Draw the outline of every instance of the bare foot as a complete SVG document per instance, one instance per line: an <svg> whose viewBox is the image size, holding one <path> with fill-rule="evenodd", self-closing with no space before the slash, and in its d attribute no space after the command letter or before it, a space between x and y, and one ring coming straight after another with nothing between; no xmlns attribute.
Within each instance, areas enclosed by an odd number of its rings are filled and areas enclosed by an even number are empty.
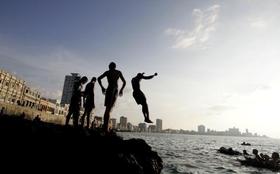
<svg viewBox="0 0 280 174"><path fill-rule="evenodd" d="M145 119L145 122L148 123L154 123L149 119Z"/></svg>

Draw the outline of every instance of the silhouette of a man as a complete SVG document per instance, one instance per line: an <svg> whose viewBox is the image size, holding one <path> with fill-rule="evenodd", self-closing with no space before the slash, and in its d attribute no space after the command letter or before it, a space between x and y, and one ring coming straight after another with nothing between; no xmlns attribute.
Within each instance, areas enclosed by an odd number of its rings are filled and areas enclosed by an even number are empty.
<svg viewBox="0 0 280 174"><path fill-rule="evenodd" d="M73 123L74 127L78 127L78 123L80 114L80 110L81 106L83 91L82 93L82 88L84 84L88 81L88 78L84 76L79 81L74 84L73 92L69 109L69 111L66 117L66 125L69 125L69 122L72 115L73 115Z"/></svg>
<svg viewBox="0 0 280 174"><path fill-rule="evenodd" d="M0 112L0 116L3 116L4 114L5 107L2 107L1 111Z"/></svg>
<svg viewBox="0 0 280 174"><path fill-rule="evenodd" d="M145 95L144 94L141 90L140 87L140 82L142 79L149 80L147 79L151 79L155 76L157 76L157 73L153 74L155 75L148 76L144 76L144 73L138 73L136 77L133 78L131 82L132 84L133 92L133 96L135 100L138 105L142 105L142 111L145 119L143 120L147 123L154 123L150 120L149 115L148 104L147 104Z"/></svg>
<svg viewBox="0 0 280 174"><path fill-rule="evenodd" d="M86 86L84 94L84 108L85 110L83 116L81 118L81 124L82 128L84 125L84 121L86 116L87 122L86 127L89 128L90 120L90 116L92 111L95 107L94 94L94 88L96 80L96 77L93 77L89 83Z"/></svg>
<svg viewBox="0 0 280 174"><path fill-rule="evenodd" d="M116 70L116 64L113 62L112 61L109 65L109 70L105 72L100 76L98 78L98 82L102 90L102 93L105 94L105 105L106 107L104 115L104 122L103 127L106 132L108 132L108 124L110 116L110 113L112 109L117 98L118 92L118 81L119 77L121 79L123 83L122 87L119 92L119 95L122 96L123 94L123 90L126 84L126 82L121 72L122 71ZM101 80L105 77L107 77L108 85L107 89L104 88Z"/></svg>

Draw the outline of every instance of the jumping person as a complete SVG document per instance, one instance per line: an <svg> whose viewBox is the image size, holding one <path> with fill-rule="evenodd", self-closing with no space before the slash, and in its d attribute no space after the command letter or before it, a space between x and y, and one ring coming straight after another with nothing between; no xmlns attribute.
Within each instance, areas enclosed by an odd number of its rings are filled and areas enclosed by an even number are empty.
<svg viewBox="0 0 280 174"><path fill-rule="evenodd" d="M138 105L142 105L142 110L144 117L144 121L147 123L154 123L150 120L149 115L148 104L147 104L145 95L144 94L141 90L140 87L140 82L142 79L149 80L147 79L151 79L156 76L157 76L157 73L156 73L153 75L148 76L144 76L144 73L138 73L136 77L133 78L131 82L132 84L133 92L133 96L135 100Z"/></svg>

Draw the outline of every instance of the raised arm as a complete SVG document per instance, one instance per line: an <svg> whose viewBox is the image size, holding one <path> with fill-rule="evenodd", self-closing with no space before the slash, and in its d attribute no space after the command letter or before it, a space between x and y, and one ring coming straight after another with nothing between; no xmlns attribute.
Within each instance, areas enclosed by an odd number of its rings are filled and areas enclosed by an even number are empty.
<svg viewBox="0 0 280 174"><path fill-rule="evenodd" d="M157 73L153 74L155 75L145 76L143 74L142 78L146 80L151 79L155 76L157 76Z"/></svg>
<svg viewBox="0 0 280 174"><path fill-rule="evenodd" d="M103 94L105 94L106 89L103 87L102 83L102 79L107 76L107 71L105 72L100 76L98 78L98 82L101 88Z"/></svg>
<svg viewBox="0 0 280 174"><path fill-rule="evenodd" d="M125 88L126 84L126 82L121 72L120 73L120 79L122 80L123 84L120 90L119 95L122 96L123 94L123 89Z"/></svg>

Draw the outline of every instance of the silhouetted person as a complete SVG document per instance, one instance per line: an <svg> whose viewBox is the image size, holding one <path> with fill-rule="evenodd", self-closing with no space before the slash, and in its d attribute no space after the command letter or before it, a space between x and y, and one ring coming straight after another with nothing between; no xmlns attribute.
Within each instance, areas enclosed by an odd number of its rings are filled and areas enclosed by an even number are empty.
<svg viewBox="0 0 280 174"><path fill-rule="evenodd" d="M41 122L41 119L39 115L37 115L33 120L33 122L37 122L35 123Z"/></svg>
<svg viewBox="0 0 280 174"><path fill-rule="evenodd" d="M104 115L104 122L103 127L106 132L108 132L108 124L110 116L110 113L112 109L117 98L118 92L118 81L119 77L121 79L123 83L122 87L119 92L119 95L122 96L124 87L125 87L126 83L126 82L121 72L122 71L116 70L116 64L113 62L112 61L109 65L109 70L105 72L100 76L98 78L98 82L102 90L102 93L105 94L105 105L106 107ZM107 89L104 88L102 84L102 79L105 77L107 77L108 85Z"/></svg>
<svg viewBox="0 0 280 174"><path fill-rule="evenodd" d="M22 112L22 114L20 116L21 119L25 119L25 115L26 117L25 112Z"/></svg>
<svg viewBox="0 0 280 174"><path fill-rule="evenodd" d="M73 114L73 123L74 127L78 127L78 120L79 120L82 96L82 88L84 84L88 81L88 78L84 76L79 81L74 84L73 92L69 109L69 111L66 117L66 123L64 124L68 125L71 117Z"/></svg>
<svg viewBox="0 0 280 174"><path fill-rule="evenodd" d="M94 96L94 88L96 80L96 77L93 77L92 79L86 86L84 94L84 106L85 110L83 116L81 118L81 124L82 128L84 125L84 121L86 116L87 122L86 127L89 128L90 120L90 116L92 111L95 107Z"/></svg>
<svg viewBox="0 0 280 174"><path fill-rule="evenodd" d="M0 116L3 116L4 114L5 107L2 107L1 111L0 112Z"/></svg>
<svg viewBox="0 0 280 174"><path fill-rule="evenodd" d="M253 151L252 152L254 156L257 161L262 161L261 157L259 156L258 151L257 149L253 149Z"/></svg>
<svg viewBox="0 0 280 174"><path fill-rule="evenodd" d="M273 167L275 167L279 165L280 164L280 160L279 153L275 152L273 152L271 157L272 159L272 163Z"/></svg>
<svg viewBox="0 0 280 174"><path fill-rule="evenodd" d="M144 76L144 73L138 73L137 76L132 79L131 84L132 82L133 92L133 96L137 104L140 105L138 104L142 105L142 111L145 119L143 120L148 123L154 123L150 120L149 115L148 104L147 104L145 95L144 94L141 90L140 87L140 82L142 79L149 80L147 79L151 79L155 76L157 76L157 73L153 74L155 75L148 76Z"/></svg>
<svg viewBox="0 0 280 174"><path fill-rule="evenodd" d="M240 145L248 146L252 146L250 145L252 144L244 142Z"/></svg>
<svg viewBox="0 0 280 174"><path fill-rule="evenodd" d="M246 150L243 150L243 155L248 156L249 156L249 155Z"/></svg>

